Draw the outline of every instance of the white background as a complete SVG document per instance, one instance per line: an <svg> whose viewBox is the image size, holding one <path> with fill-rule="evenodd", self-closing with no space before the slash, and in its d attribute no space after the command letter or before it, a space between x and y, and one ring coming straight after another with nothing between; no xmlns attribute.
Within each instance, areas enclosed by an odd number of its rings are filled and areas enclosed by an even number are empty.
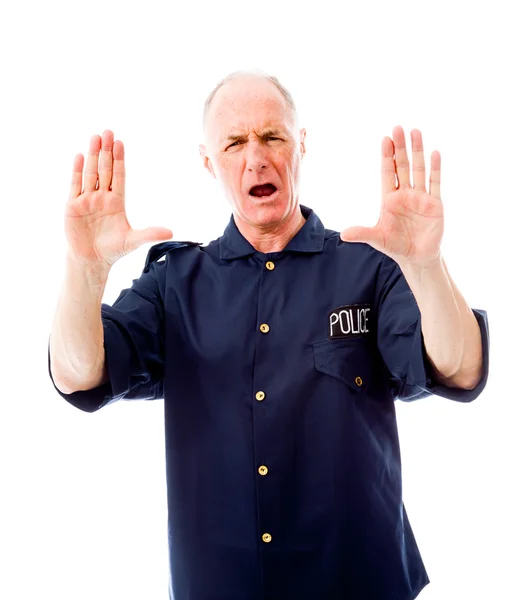
<svg viewBox="0 0 530 600"><path fill-rule="evenodd" d="M235 69L261 68L275 75L291 91L299 108L300 126L307 128L307 157L303 165L301 202L314 208L327 227L340 230L351 224L375 225L380 201L379 161L381 140L395 125L422 130L428 158L435 148L442 154L442 197L447 215L443 251L451 274L471 306L488 310L491 333L491 372L487 389L468 406L436 397L398 406L406 506L432 583L420 594L421 600L530 599L528 576L529 549L528 338L530 332L527 307L530 98L527 85L530 51L523 2L353 2L291 3L285 1L196 3L70 2L14 2L0 14L1 85L0 138L1 205L2 401L0 408L0 598L7 600L50 598L57 600L167 600L166 514L162 401L117 403L91 415L74 409L55 392L47 373L47 340L63 274L65 243L62 220L75 153L86 153L90 136L110 127L126 146L128 215L133 227L168 226L176 238L207 242L221 234L230 216L229 207L199 160L202 103L218 81ZM140 274L147 250L146 245L114 266L104 299L108 304Z"/></svg>

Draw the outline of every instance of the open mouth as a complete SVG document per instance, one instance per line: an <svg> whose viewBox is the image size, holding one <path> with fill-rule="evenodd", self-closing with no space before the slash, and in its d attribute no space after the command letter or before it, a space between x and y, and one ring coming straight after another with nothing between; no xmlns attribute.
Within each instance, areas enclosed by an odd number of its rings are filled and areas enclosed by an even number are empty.
<svg viewBox="0 0 530 600"><path fill-rule="evenodd" d="M263 197L270 196L276 192L277 188L272 184L266 183L268 184L258 185L251 188L249 194L255 197Z"/></svg>

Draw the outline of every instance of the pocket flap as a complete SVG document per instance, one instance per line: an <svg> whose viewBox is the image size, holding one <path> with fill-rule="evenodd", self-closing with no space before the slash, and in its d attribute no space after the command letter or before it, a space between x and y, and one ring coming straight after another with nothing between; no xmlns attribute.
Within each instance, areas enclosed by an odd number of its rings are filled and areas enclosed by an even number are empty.
<svg viewBox="0 0 530 600"><path fill-rule="evenodd" d="M371 381L372 373L370 349L368 344L354 340L343 341L335 340L327 340L313 344L314 364L317 370L340 380L356 391L361 391L366 389Z"/></svg>

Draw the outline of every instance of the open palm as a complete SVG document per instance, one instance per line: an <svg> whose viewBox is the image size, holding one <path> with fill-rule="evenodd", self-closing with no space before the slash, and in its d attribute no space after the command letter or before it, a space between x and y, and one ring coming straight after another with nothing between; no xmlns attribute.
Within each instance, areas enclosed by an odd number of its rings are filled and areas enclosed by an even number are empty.
<svg viewBox="0 0 530 600"><path fill-rule="evenodd" d="M397 126L393 130L393 139L385 137L382 144L382 203L378 223L373 227L356 226L345 229L341 234L341 239L348 242L365 242L394 259L399 264L407 263L422 266L430 264L439 257L444 224L443 207L440 195L440 172L441 158L438 152L432 152L429 186L429 193L425 189L425 168L421 132L415 129L411 131L414 186L410 183L410 168L403 129Z"/></svg>
<svg viewBox="0 0 530 600"><path fill-rule="evenodd" d="M77 155L74 162L74 168L69 200L65 212L65 229L70 253L77 259L85 263L102 265L108 267L112 266L118 259L134 250L144 243L163 241L172 237L172 233L169 229L161 227L152 227L141 230L132 229L128 221L125 210L125 175L123 142L118 141L114 142L112 131L106 130L101 138L98 134L92 137L87 158L83 181L83 155Z"/></svg>

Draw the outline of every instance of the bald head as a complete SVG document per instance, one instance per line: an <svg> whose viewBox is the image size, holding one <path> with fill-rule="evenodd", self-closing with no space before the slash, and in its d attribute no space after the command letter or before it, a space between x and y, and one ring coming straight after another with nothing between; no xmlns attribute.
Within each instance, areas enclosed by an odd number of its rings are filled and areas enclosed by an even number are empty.
<svg viewBox="0 0 530 600"><path fill-rule="evenodd" d="M237 71L230 74L218 83L214 89L209 95L205 102L203 112L203 130L206 144L208 140L212 119L210 115L214 106L214 112L221 95L225 101L230 94L235 95L243 89L248 93L260 94L264 96L275 96L283 105L283 111L285 115L297 129L298 125L298 120L296 108L293 98L287 89L281 84L277 78L259 70L252 70L248 71ZM240 93L239 96L244 101Z"/></svg>

